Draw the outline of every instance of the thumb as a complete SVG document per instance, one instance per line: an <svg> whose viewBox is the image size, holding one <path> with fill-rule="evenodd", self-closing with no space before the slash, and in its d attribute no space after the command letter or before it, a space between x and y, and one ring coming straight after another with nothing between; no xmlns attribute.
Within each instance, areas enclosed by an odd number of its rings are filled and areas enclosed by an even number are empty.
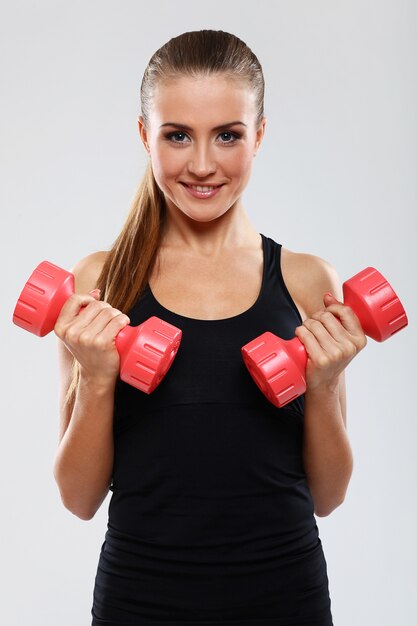
<svg viewBox="0 0 417 626"><path fill-rule="evenodd" d="M333 303L339 303L339 302L335 296L330 292L326 292L323 297L323 300L326 305L329 305Z"/></svg>
<svg viewBox="0 0 417 626"><path fill-rule="evenodd" d="M90 294L95 298L100 300L101 290L96 288L92 290L88 293Z"/></svg>

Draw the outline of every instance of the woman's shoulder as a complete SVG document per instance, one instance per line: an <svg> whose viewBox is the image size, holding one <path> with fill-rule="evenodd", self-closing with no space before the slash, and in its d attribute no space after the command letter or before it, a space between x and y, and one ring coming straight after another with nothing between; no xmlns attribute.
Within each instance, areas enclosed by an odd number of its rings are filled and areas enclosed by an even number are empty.
<svg viewBox="0 0 417 626"><path fill-rule="evenodd" d="M74 274L75 282L75 292L80 293L87 293L95 288L105 262L110 251L96 251L85 256L74 264L70 271Z"/></svg>
<svg viewBox="0 0 417 626"><path fill-rule="evenodd" d="M303 320L324 307L323 298L324 293L330 291L339 301L343 301L342 290L339 277L336 268L328 261L318 256L309 253L295 252L286 248L282 247L281 252L281 270L284 281L290 293L300 310Z"/></svg>

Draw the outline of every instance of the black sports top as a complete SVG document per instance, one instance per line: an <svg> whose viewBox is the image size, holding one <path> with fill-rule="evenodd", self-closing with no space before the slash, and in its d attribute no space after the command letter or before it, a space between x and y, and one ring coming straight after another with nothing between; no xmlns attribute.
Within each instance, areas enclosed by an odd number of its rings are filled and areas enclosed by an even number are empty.
<svg viewBox="0 0 417 626"><path fill-rule="evenodd" d="M182 329L182 341L172 366L158 387L148 395L119 380L116 386L114 424L114 467L107 533L100 554L94 590L92 626L186 626L332 626L326 565L302 459L304 395L280 409L271 404L254 383L241 356L241 346L268 330L285 339L293 338L295 327L303 322L283 279L280 267L281 245L261 234L264 259L262 285L256 302L247 310L230 318L211 320L194 319L172 312L158 303L148 284L129 313L132 326L138 325L154 314Z"/></svg>

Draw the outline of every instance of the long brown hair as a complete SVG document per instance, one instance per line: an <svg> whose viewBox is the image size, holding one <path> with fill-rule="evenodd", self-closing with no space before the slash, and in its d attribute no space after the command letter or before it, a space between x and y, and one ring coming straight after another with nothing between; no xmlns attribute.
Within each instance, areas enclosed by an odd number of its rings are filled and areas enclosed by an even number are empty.
<svg viewBox="0 0 417 626"><path fill-rule="evenodd" d="M219 74L235 81L243 81L252 89L256 100L256 123L259 128L264 114L264 79L261 66L256 56L243 41L234 35L220 30L201 30L184 33L171 39L153 54L145 70L140 90L141 112L145 127L148 127L153 94L156 86L161 82L182 77L195 77ZM123 312L128 313L146 285L154 264L162 232L166 211L165 198L157 184L149 160L145 174L132 201L129 213L123 228L108 253L96 286L101 290L101 298ZM66 397L67 404L74 400L79 377L79 363L74 359L72 379Z"/></svg>

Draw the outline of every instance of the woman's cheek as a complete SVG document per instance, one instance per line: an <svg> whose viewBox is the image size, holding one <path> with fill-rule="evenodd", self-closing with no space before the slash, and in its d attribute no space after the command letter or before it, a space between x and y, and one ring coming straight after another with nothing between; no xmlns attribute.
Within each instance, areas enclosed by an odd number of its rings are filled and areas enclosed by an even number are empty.
<svg viewBox="0 0 417 626"><path fill-rule="evenodd" d="M250 171L252 166L253 158L253 154L248 151L247 147L237 150L230 150L231 154L226 160L227 165L230 171L231 175L241 176Z"/></svg>

